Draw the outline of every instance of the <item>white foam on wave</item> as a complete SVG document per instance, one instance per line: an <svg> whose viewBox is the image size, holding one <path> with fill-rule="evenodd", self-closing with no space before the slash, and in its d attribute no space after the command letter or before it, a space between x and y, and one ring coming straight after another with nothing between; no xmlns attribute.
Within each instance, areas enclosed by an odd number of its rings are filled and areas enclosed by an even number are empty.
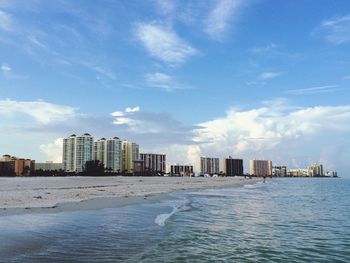
<svg viewBox="0 0 350 263"><path fill-rule="evenodd" d="M178 204L180 203L178 203L174 205L173 210L169 213L160 214L155 218L154 222L158 225L162 227L166 225L165 224L169 218L170 218L176 213L180 211L185 211L190 209L191 208L185 205L189 202L187 201L185 202Z"/></svg>
<svg viewBox="0 0 350 263"><path fill-rule="evenodd" d="M155 223L160 226L162 227L165 226L166 221L174 214L179 211L178 210L175 206L174 209L173 208L172 212L158 215L155 220Z"/></svg>
<svg viewBox="0 0 350 263"><path fill-rule="evenodd" d="M263 187L265 186L265 183L263 182L258 182L254 184L248 184L244 185L244 189L245 188L253 189Z"/></svg>

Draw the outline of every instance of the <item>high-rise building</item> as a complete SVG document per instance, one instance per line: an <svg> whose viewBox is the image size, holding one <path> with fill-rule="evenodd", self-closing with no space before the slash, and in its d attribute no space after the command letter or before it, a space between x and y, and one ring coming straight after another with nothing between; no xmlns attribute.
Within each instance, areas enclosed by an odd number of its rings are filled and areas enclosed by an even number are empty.
<svg viewBox="0 0 350 263"><path fill-rule="evenodd" d="M63 139L63 170L70 172L83 172L86 162L93 159L93 138L90 134L86 133L80 136L72 135L67 138Z"/></svg>
<svg viewBox="0 0 350 263"><path fill-rule="evenodd" d="M200 157L200 160L201 172L205 174L217 174L220 172L219 161L220 163L219 158L204 157Z"/></svg>
<svg viewBox="0 0 350 263"><path fill-rule="evenodd" d="M243 160L241 159L234 159L231 157L227 158L224 158L223 161L223 171L226 175L227 176L243 176Z"/></svg>
<svg viewBox="0 0 350 263"><path fill-rule="evenodd" d="M131 172L133 171L134 165L134 161L136 161L140 159L139 156L139 145L133 142L129 141L122 141L122 171Z"/></svg>
<svg viewBox="0 0 350 263"><path fill-rule="evenodd" d="M122 170L122 144L121 140L117 137L113 137L113 138L107 140L106 144L106 153L107 151L106 158L106 169L115 172L121 172Z"/></svg>
<svg viewBox="0 0 350 263"><path fill-rule="evenodd" d="M142 153L140 154L140 158L143 162L145 171L154 171L160 173L165 173L166 171L166 155L164 154L143 153Z"/></svg>
<svg viewBox="0 0 350 263"><path fill-rule="evenodd" d="M170 165L170 171L169 171L171 176L192 176L194 174L193 170L193 166L191 165L182 165L176 164L174 165Z"/></svg>
<svg viewBox="0 0 350 263"><path fill-rule="evenodd" d="M107 146L107 142L105 138L101 138L93 143L93 158L94 160L98 160L101 164L103 164L106 169L107 149L106 151Z"/></svg>
<svg viewBox="0 0 350 263"><path fill-rule="evenodd" d="M268 160L250 160L250 174L256 176L272 176L272 161Z"/></svg>
<svg viewBox="0 0 350 263"><path fill-rule="evenodd" d="M118 137L114 137L110 139L101 138L100 140L94 142L94 148L93 159L96 160L100 161L104 166L107 171L120 172L122 168L121 163L122 156L121 155L121 141Z"/></svg>
<svg viewBox="0 0 350 263"><path fill-rule="evenodd" d="M308 167L309 175L312 177L317 177L324 176L323 169L323 165L319 163L315 163Z"/></svg>
<svg viewBox="0 0 350 263"><path fill-rule="evenodd" d="M285 166L274 166L272 169L272 175L276 177L286 177L287 175L287 167Z"/></svg>

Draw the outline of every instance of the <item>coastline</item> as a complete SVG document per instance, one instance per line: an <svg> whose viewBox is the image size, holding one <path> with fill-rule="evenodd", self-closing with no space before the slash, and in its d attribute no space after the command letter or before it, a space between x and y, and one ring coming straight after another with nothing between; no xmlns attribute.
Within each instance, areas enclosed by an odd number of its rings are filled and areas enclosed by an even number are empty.
<svg viewBox="0 0 350 263"><path fill-rule="evenodd" d="M29 178L24 177L20 178L0 178L0 216L39 213L51 213L84 210L90 210L108 208L114 208L137 204L157 202L173 198L168 194L176 191L218 188L237 186L247 184L253 184L262 180L259 178L249 179L233 177L220 178L186 177L41 177Z"/></svg>

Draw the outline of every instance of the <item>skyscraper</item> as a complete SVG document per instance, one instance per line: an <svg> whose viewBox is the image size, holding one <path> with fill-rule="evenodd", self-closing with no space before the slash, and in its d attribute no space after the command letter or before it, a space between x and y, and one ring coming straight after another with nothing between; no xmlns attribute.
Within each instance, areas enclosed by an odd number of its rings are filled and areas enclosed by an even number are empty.
<svg viewBox="0 0 350 263"><path fill-rule="evenodd" d="M250 160L250 174L256 176L271 176L272 174L272 161L268 160Z"/></svg>
<svg viewBox="0 0 350 263"><path fill-rule="evenodd" d="M139 152L139 145L133 142L124 140L126 141L122 141L122 171L132 172L134 164L132 163L135 161L140 159Z"/></svg>
<svg viewBox="0 0 350 263"><path fill-rule="evenodd" d="M149 171L153 171L163 173L167 172L166 171L166 155L164 154L143 153L142 153L140 154L140 158L144 163L144 169Z"/></svg>
<svg viewBox="0 0 350 263"><path fill-rule="evenodd" d="M99 163L103 163L106 170L116 172L120 172L122 168L121 165L121 158L122 160L121 151L121 141L118 137L114 137L110 139L101 138L100 140L94 142L94 160L97 160L101 162Z"/></svg>
<svg viewBox="0 0 350 263"><path fill-rule="evenodd" d="M243 160L241 159L232 159L232 157L228 157L230 158L225 158L223 161L223 171L226 175L227 176L243 176Z"/></svg>
<svg viewBox="0 0 350 263"><path fill-rule="evenodd" d="M93 159L93 138L90 134L86 133L80 136L72 135L67 138L63 139L63 170L70 172L83 172L86 162Z"/></svg>
<svg viewBox="0 0 350 263"><path fill-rule="evenodd" d="M201 168L201 172L207 174L217 174L220 172L219 163L219 158L201 157L200 156Z"/></svg>

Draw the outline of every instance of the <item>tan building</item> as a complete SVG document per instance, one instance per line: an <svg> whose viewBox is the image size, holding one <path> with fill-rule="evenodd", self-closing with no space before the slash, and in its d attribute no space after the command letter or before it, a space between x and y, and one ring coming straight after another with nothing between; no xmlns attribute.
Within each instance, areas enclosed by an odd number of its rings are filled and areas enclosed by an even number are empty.
<svg viewBox="0 0 350 263"><path fill-rule="evenodd" d="M254 176L272 176L272 161L268 160L250 160L250 174Z"/></svg>
<svg viewBox="0 0 350 263"><path fill-rule="evenodd" d="M134 161L140 160L139 151L139 145L133 142L129 141L122 141L122 171L132 172L134 169Z"/></svg>
<svg viewBox="0 0 350 263"><path fill-rule="evenodd" d="M4 170L5 168L7 173L13 173L17 176L30 175L30 173L34 171L35 167L35 161L30 159L28 159L18 158L13 156L7 155L3 155L0 159L0 161Z"/></svg>

